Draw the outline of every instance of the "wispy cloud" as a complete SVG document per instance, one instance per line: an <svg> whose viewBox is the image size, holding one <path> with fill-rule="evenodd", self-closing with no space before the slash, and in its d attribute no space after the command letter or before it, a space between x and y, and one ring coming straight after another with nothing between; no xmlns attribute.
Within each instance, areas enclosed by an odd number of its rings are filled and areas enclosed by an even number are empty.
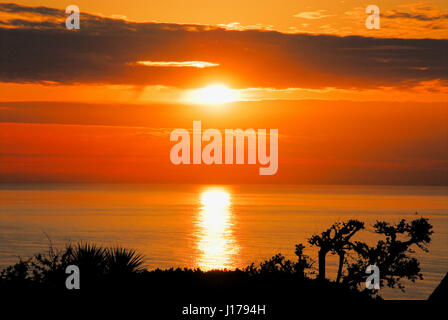
<svg viewBox="0 0 448 320"><path fill-rule="evenodd" d="M315 20L324 18L332 16L333 15L326 14L324 13L328 11L326 10L316 10L318 11L314 11L302 12L294 15L294 17L299 18L311 20Z"/></svg>
<svg viewBox="0 0 448 320"><path fill-rule="evenodd" d="M430 21L443 20L448 19L448 14L441 14L430 16L425 14L419 13L399 12L395 10L392 10L382 15L382 17L390 19L412 19L422 21Z"/></svg>
<svg viewBox="0 0 448 320"><path fill-rule="evenodd" d="M173 61L169 62L165 61L139 61L135 64L151 67L189 67L202 68L215 67L220 65L216 63L215 63L200 61L185 61L179 62Z"/></svg>
<svg viewBox="0 0 448 320"><path fill-rule="evenodd" d="M257 30L274 31L275 29L273 25L256 24L254 25L243 25L238 22L231 22L233 23L223 24L218 24L218 27L223 28L227 30L236 30L240 31L251 30Z"/></svg>
<svg viewBox="0 0 448 320"><path fill-rule="evenodd" d="M381 30L375 30L375 36L379 37L412 38L420 38L447 39L448 35L448 12L444 9L437 6L430 5L420 2L400 5L396 5L394 9L381 11ZM364 23L366 15L364 7L358 6L347 11L341 19L345 22L344 26L338 26L332 33L348 35L353 34L357 32L367 36L372 33L364 27Z"/></svg>

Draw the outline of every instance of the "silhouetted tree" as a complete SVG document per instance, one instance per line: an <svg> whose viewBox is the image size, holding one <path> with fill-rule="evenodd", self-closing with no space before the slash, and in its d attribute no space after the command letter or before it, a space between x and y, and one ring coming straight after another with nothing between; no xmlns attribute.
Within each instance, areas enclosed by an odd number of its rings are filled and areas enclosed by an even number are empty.
<svg viewBox="0 0 448 320"><path fill-rule="evenodd" d="M339 223L335 224L337 231L335 236L333 240L333 246L332 251L339 255L339 260L337 277L336 282L339 283L342 275L342 270L345 258L346 253L353 248L353 244L350 241L354 234L360 230L364 228L364 223L356 220L350 220L347 222Z"/></svg>
<svg viewBox="0 0 448 320"><path fill-rule="evenodd" d="M325 279L326 267L326 256L329 252L339 255L339 265L338 269L337 282L339 282L342 274L342 269L346 252L354 246L349 240L354 236L355 233L364 228L364 223L357 220L350 220L346 222L338 222L333 224L330 228L318 235L314 235L308 240L310 244L319 247L318 258L319 269L318 278Z"/></svg>
<svg viewBox="0 0 448 320"><path fill-rule="evenodd" d="M311 258L303 253L305 246L301 243L296 245L295 255L296 254L298 258L298 260L294 267L295 269L296 274L300 275L299 276L304 278L306 275L306 270L312 268L314 263Z"/></svg>
<svg viewBox="0 0 448 320"><path fill-rule="evenodd" d="M413 282L417 279L423 279L421 272L419 261L415 258L408 255L414 253L412 247L416 246L427 253L427 245L431 242L432 226L425 217L411 221L410 224L403 218L399 223L392 225L387 222L379 221L373 226L375 233L385 236L385 240L381 240L377 242L376 246L371 247L366 244L367 243L356 241L353 248L357 255L347 266L348 273L343 282L353 287L356 287L364 282L367 276L365 272L368 265L374 265L379 266L381 286L385 283L392 288L397 286L404 291L401 279L407 279Z"/></svg>

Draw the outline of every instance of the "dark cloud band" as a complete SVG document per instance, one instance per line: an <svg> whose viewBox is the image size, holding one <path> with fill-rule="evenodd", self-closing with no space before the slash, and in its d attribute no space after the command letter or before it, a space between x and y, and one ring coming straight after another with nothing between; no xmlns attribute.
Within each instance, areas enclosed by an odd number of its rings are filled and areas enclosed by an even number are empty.
<svg viewBox="0 0 448 320"><path fill-rule="evenodd" d="M421 81L448 78L447 40L421 39L386 39L355 36L343 37L325 35L291 34L260 30L232 31L211 26L149 23L139 23L101 17L81 12L81 30L71 31L65 29L65 11L43 7L28 7L12 4L0 4L0 12L13 13L34 13L41 16L41 20L23 18L0 21L0 81L21 83L50 81L64 84L79 83L97 83L143 85L166 85L182 87L196 87L211 81L226 81L234 87L311 88L335 87L340 88L368 88L386 86L410 86ZM174 68L159 66L141 66L137 61L211 61L220 66L211 68Z"/></svg>

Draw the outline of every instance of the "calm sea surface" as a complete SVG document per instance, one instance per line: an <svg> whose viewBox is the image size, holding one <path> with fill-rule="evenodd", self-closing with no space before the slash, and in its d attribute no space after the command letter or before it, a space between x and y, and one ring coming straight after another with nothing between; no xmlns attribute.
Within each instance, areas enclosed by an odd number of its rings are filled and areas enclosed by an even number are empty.
<svg viewBox="0 0 448 320"><path fill-rule="evenodd" d="M322 232L334 222L354 218L364 221L370 226L378 219L395 222L402 218L413 219L422 216L429 218L434 227L434 234L429 253L416 252L421 262L424 280L408 284L405 294L397 290L381 289L382 297L397 299L426 299L448 270L448 187L336 186L300 186L290 185L248 186L138 185L60 184L0 184L0 268L16 262L19 256L25 258L48 249L49 238L57 248L70 242L87 241L108 245L120 245L137 249L146 256L146 266L150 268L187 267L199 267L203 269L244 267L252 262L260 262L280 252L293 259L295 244L303 242L313 234ZM331 278L335 275L337 258L329 255L328 266ZM358 239L373 241L378 238L372 232L364 231L358 235ZM308 247L306 253L316 260L316 250Z"/></svg>

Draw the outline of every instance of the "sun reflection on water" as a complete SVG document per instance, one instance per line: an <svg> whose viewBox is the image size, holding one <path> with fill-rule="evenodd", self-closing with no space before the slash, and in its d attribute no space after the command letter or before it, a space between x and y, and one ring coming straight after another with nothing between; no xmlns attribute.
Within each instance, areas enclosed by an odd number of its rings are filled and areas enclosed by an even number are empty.
<svg viewBox="0 0 448 320"><path fill-rule="evenodd" d="M197 263L200 268L204 270L219 269L229 269L234 268L234 256L239 251L232 230L234 226L231 208L231 200L230 193L224 189L218 188L210 188L201 192L200 201L201 206L198 214L198 218L196 223L198 230L197 235L197 244L200 254Z"/></svg>

